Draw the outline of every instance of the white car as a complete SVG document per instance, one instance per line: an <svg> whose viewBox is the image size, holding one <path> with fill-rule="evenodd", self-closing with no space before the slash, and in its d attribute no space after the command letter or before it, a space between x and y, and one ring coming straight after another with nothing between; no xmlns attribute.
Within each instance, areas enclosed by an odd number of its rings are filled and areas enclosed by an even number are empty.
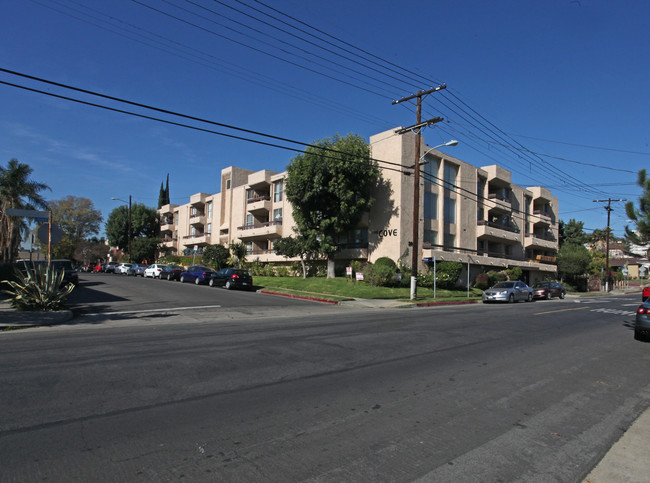
<svg viewBox="0 0 650 483"><path fill-rule="evenodd" d="M144 270L144 278L150 277L155 278L160 278L162 270L166 267L166 265L160 264L152 264Z"/></svg>
<svg viewBox="0 0 650 483"><path fill-rule="evenodd" d="M117 274L123 275L127 274L128 270L132 265L131 263L119 263L121 264L115 266L114 269L114 273Z"/></svg>

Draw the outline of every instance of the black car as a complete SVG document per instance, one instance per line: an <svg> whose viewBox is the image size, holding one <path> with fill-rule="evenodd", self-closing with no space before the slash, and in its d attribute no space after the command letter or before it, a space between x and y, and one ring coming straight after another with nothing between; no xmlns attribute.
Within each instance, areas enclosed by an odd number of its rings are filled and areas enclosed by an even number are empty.
<svg viewBox="0 0 650 483"><path fill-rule="evenodd" d="M213 274L209 281L209 286L222 286L227 289L242 288L249 290L253 290L253 278L247 270L231 268L223 268Z"/></svg>
<svg viewBox="0 0 650 483"><path fill-rule="evenodd" d="M160 272L160 278L165 279L169 281L174 280L179 280L182 272L184 271L184 267L176 265L168 265Z"/></svg>
<svg viewBox="0 0 650 483"><path fill-rule="evenodd" d="M553 281L546 281L544 282L538 282L533 285L533 297L536 299L550 299L554 297L559 297L560 299L564 299L566 295L566 288L557 282Z"/></svg>

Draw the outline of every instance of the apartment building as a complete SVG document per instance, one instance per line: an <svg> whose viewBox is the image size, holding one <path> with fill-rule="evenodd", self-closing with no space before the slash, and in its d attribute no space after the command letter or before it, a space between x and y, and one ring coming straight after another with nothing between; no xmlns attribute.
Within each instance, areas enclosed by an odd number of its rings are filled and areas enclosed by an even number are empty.
<svg viewBox="0 0 650 483"><path fill-rule="evenodd" d="M548 190L540 186L525 188L512 184L510 172L496 165L477 167L421 144L422 173L419 229L421 270L434 261L459 261L465 265L471 278L486 270L520 266L528 283L556 275L555 257L558 247L558 200ZM220 191L214 194L200 193L191 196L188 203L181 205L165 205L160 209L163 246L172 253L191 254L210 244L244 242L248 249L248 260L266 262L287 262L286 258L273 254L273 240L295 234L291 205L283 194L286 172L252 171L229 166L221 172ZM375 194L376 201L371 211L365 215L357 227L339 236L340 251L336 256L340 264L345 265L351 260L373 260L385 256L410 264L413 223L413 177L394 170L382 169L382 181ZM373 158L407 166L414 165L415 134L411 133L399 135L392 130L372 136L370 142Z"/></svg>

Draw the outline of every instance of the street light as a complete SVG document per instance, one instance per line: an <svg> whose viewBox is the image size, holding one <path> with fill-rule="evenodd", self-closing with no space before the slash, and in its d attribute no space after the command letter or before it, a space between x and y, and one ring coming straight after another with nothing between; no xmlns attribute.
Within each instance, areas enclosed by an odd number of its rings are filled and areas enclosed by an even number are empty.
<svg viewBox="0 0 650 483"><path fill-rule="evenodd" d="M128 208L128 245L129 263L131 263L132 251L132 205L131 201L133 196L129 195ZM128 203L124 200L119 198L112 197L111 200L123 201L121 202Z"/></svg>
<svg viewBox="0 0 650 483"><path fill-rule="evenodd" d="M431 148L419 157L417 164L415 167L414 186L414 199L413 222L413 234L412 247L410 299L412 300L416 299L417 293L417 280L419 260L419 206L420 202L419 183L419 170L421 165L426 163L422 163L422 159L431 151L440 147L451 146L456 146L459 142L456 140L451 140L447 142Z"/></svg>

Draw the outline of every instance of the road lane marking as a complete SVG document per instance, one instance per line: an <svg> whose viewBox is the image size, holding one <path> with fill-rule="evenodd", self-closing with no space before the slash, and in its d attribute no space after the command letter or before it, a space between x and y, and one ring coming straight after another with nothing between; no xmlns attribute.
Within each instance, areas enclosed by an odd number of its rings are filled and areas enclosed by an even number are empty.
<svg viewBox="0 0 650 483"><path fill-rule="evenodd" d="M532 314L535 315L541 315L553 313L568 311L572 311L581 310L590 309L589 305L584 307L577 308L563 309L557 310L544 312Z"/></svg>
<svg viewBox="0 0 650 483"><path fill-rule="evenodd" d="M127 311L105 312L101 312L85 314L79 314L82 316L109 315L137 314L141 313L164 312L177 311L213 308L221 308L221 305L210 305L208 306L179 307L164 308L160 309L132 310Z"/></svg>

